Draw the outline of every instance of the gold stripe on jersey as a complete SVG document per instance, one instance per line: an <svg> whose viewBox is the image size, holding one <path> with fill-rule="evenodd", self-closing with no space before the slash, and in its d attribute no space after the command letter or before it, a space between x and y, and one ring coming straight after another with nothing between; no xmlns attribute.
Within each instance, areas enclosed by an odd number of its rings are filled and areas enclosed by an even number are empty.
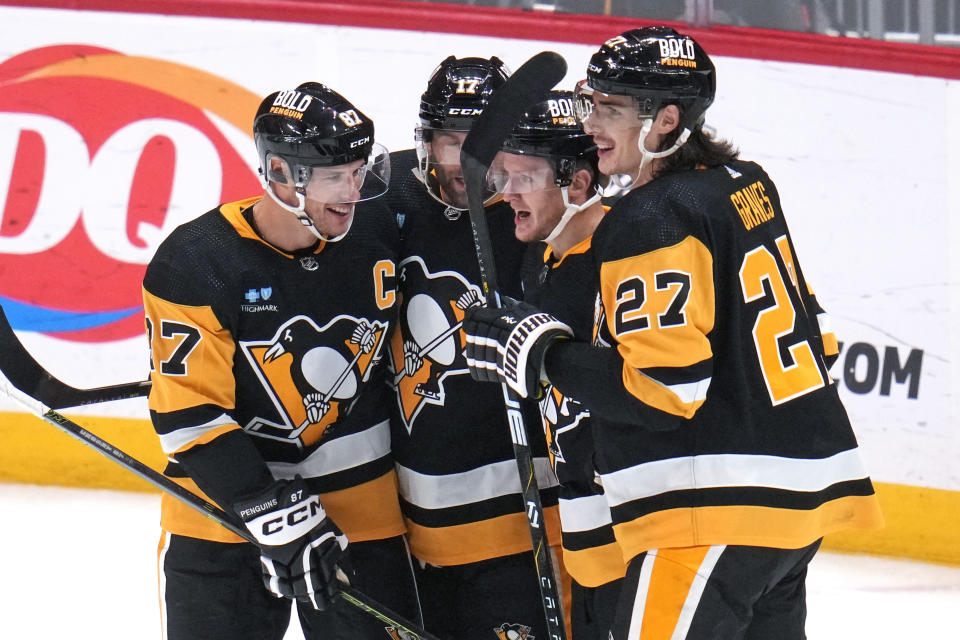
<svg viewBox="0 0 960 640"><path fill-rule="evenodd" d="M584 254L590 250L593 236L591 235L581 241L568 249L552 266L553 269L558 268L565 258L570 255ZM543 257L543 263L547 264L551 257L555 255L551 246L547 243Z"/></svg>
<svg viewBox="0 0 960 640"><path fill-rule="evenodd" d="M285 252L264 241L250 225L244 216L243 211L257 202L265 196L258 196L242 200L223 204L220 208L220 212L236 231L239 236L246 239L254 240L270 248L279 254L293 259L293 254ZM326 241L321 240L313 253L316 254L323 250L326 245Z"/></svg>
<svg viewBox="0 0 960 640"><path fill-rule="evenodd" d="M644 403L671 414L690 418L702 404L711 379L685 373L682 368L711 360L712 352L707 335L714 328L715 314L712 256L706 246L696 238L689 236L679 243L641 255L603 263L601 267L601 290L607 327L618 343L617 347L624 360L623 380L627 390ZM646 369L676 369L669 381L657 379Z"/></svg>
<svg viewBox="0 0 960 640"><path fill-rule="evenodd" d="M704 590L725 545L670 549L651 550L644 559L629 631L628 638L642 638L646 640L670 640L674 638L686 638L689 627L701 599Z"/></svg>
<svg viewBox="0 0 960 640"><path fill-rule="evenodd" d="M829 318L826 313L818 315L818 321L820 324L822 340L824 352L825 356L835 356L839 354L839 344L836 334L830 329L824 327L829 327Z"/></svg>
<svg viewBox="0 0 960 640"><path fill-rule="evenodd" d="M412 555L421 561L441 566L457 565L478 562L486 559L530 551L532 547L526 513L515 513L480 521L436 528L422 526L408 520L407 526ZM543 508L549 543L553 544L559 541L559 518L557 506Z"/></svg>
<svg viewBox="0 0 960 640"><path fill-rule="evenodd" d="M391 471L375 479L346 489L318 494L327 513L352 542L381 539L404 534L405 529L396 496L396 475ZM166 531L179 535L221 542L236 543L245 541L213 520L166 493L161 496L161 527ZM212 502L197 486L193 480L188 478L171 478L177 483L208 502ZM363 505L363 509L357 509L357 505Z"/></svg>
<svg viewBox="0 0 960 640"><path fill-rule="evenodd" d="M609 506L604 495L598 493L567 497L572 491L569 487L562 487L558 506L563 537L563 553L569 573L579 584L589 587L595 587L623 577L627 567L621 550L617 542L607 542L612 536L612 520ZM590 539L592 547L574 548L581 545L585 539ZM574 538L578 539L574 545L570 543Z"/></svg>
<svg viewBox="0 0 960 640"><path fill-rule="evenodd" d="M177 429L170 434L160 434L159 438L162 450L169 455L179 453L193 447L209 443L224 434L239 428L235 421L223 413L218 419L201 425Z"/></svg>
<svg viewBox="0 0 960 640"><path fill-rule="evenodd" d="M829 501L811 510L736 505L670 509L660 511L626 522L614 525L614 532L626 558L630 559L652 548L672 548L722 544L797 549L808 545L827 534L849 528L868 529L882 527L883 521L876 495L863 496L848 496Z"/></svg>
<svg viewBox="0 0 960 640"><path fill-rule="evenodd" d="M346 535L350 541L356 542L380 539L401 535L406 531L397 496L397 481L395 472L391 470L382 476L361 484L345 489L318 494L328 514Z"/></svg>
<svg viewBox="0 0 960 640"><path fill-rule="evenodd" d="M587 587L596 587L624 577L627 566L619 544L614 542L609 544L578 550L574 550L564 547L562 551L565 566L569 573L578 584Z"/></svg>
<svg viewBox="0 0 960 640"><path fill-rule="evenodd" d="M149 397L149 408L161 414L211 404L230 410L235 406L233 367L235 347L232 335L222 326L211 308L175 304L159 298L143 288L144 307L151 333L152 387ZM187 341L190 336L185 333L192 329L196 331L195 337L199 338L192 347Z"/></svg>
<svg viewBox="0 0 960 640"><path fill-rule="evenodd" d="M164 491L161 497L161 529L174 534L195 538L230 543L238 543L246 541L228 530L212 519L201 514L196 510ZM208 496L201 491L193 480L185 477L170 479L207 502L213 502Z"/></svg>

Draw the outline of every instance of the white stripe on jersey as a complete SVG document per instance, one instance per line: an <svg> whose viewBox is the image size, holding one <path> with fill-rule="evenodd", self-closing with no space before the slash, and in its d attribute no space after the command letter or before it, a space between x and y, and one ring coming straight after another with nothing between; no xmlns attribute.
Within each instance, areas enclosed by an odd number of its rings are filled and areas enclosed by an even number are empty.
<svg viewBox="0 0 960 640"><path fill-rule="evenodd" d="M603 475L603 484L608 503L613 506L671 491L723 487L762 487L805 492L819 491L839 482L867 478L857 447L822 459L799 459L764 455L726 454L690 456L650 462Z"/></svg>
<svg viewBox="0 0 960 640"><path fill-rule="evenodd" d="M666 384L647 374L642 369L636 369L637 372L658 385L669 391L679 398L682 403L687 404L692 404L705 398L713 377L708 377L694 382L680 383L670 385Z"/></svg>
<svg viewBox="0 0 960 640"><path fill-rule="evenodd" d="M400 465L396 465L400 494L409 502L423 509L434 509L455 507L521 492L521 486L515 459L511 459L487 465L460 473L437 475L424 474ZM538 457L534 459L537 483L540 489L557 486L558 482L546 458Z"/></svg>
<svg viewBox="0 0 960 640"><path fill-rule="evenodd" d="M267 466L276 479L291 479L298 474L305 478L313 478L347 470L389 455L390 445L389 420L385 420L362 431L330 439L322 443L318 448L302 461L296 463L284 462L267 462Z"/></svg>
<svg viewBox="0 0 960 640"><path fill-rule="evenodd" d="M717 563L725 549L727 545L718 545L710 547L697 570L678 618L671 640L686 640L694 615L696 612L708 581Z"/></svg>
<svg viewBox="0 0 960 640"><path fill-rule="evenodd" d="M236 424L234 419L224 413L210 421L201 425L181 428L167 434L159 435L160 442L162 450L165 454L172 454L190 443L201 438L204 434L208 432L229 424Z"/></svg>
<svg viewBox="0 0 960 640"><path fill-rule="evenodd" d="M653 549L646 552L642 561L641 572L638 579L637 590L634 597L634 604L631 613L631 617L626 640L631 640L641 637L642 626L649 589L649 585L657 555L657 550ZM611 632L610 636L611 640L613 637Z"/></svg>
<svg viewBox="0 0 960 640"><path fill-rule="evenodd" d="M603 493L569 499L559 498L559 509L562 531L567 532L589 531L613 524L612 523L610 507Z"/></svg>

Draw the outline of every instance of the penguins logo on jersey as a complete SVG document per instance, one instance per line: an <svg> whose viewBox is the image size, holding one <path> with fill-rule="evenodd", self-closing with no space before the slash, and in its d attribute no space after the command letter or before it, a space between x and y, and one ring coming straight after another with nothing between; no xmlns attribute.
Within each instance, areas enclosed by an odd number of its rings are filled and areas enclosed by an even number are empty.
<svg viewBox="0 0 960 640"><path fill-rule="evenodd" d="M548 453L551 465L556 473L558 465L566 463L561 444L563 434L574 429L580 424L581 420L589 416L589 412L578 402L564 395L551 384L540 401L540 409L547 441Z"/></svg>
<svg viewBox="0 0 960 640"><path fill-rule="evenodd" d="M257 416L244 427L250 434L294 443L301 448L320 441L326 430L346 414L364 382L368 380L381 356L386 327L383 323L341 314L320 328L308 316L295 316L281 326L272 339L267 341L240 341L240 348L276 409L275 416Z"/></svg>
<svg viewBox="0 0 960 640"><path fill-rule="evenodd" d="M391 354L395 373L393 382L407 430L411 431L417 415L424 404L444 405L446 396L442 381L451 376L469 374L464 355L465 341L462 326L466 308L483 304L480 289L466 281L460 274L450 271L431 273L417 255L404 260L400 265L400 277L404 294L400 304L400 329L394 333L391 345Z"/></svg>
<svg viewBox="0 0 960 640"><path fill-rule="evenodd" d="M530 634L531 627L520 624L502 623L499 627L494 628L494 632L499 640L535 640L535 636Z"/></svg>

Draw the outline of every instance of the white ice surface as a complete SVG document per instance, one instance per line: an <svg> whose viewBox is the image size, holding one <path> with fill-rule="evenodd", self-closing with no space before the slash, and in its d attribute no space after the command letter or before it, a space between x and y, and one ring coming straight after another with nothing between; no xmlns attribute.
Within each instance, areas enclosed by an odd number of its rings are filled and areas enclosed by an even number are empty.
<svg viewBox="0 0 960 640"><path fill-rule="evenodd" d="M15 640L120 640L160 638L156 583L156 550L159 537L159 498L154 495L112 491L67 489L0 483L0 638ZM960 569L892 559L821 552L812 562L808 579L808 637L812 640L916 640L960 638L956 614L960 611ZM285 640L303 639L298 629L290 629Z"/></svg>

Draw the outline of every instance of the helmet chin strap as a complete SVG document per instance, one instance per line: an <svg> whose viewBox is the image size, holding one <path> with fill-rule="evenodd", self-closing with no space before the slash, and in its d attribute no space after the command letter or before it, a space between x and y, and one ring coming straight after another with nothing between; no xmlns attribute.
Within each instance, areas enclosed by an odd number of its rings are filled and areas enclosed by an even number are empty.
<svg viewBox="0 0 960 640"><path fill-rule="evenodd" d="M298 205L294 207L283 201L274 191L269 181L264 179L265 185L265 189L268 194L280 207L296 216L299 222L304 226L315 236L319 239L326 242L336 242L342 240L347 234L352 226L353 218L352 215L346 229L343 233L331 238L324 235L317 229L314 223L305 212L305 197L298 186L295 192L298 200Z"/></svg>
<svg viewBox="0 0 960 640"><path fill-rule="evenodd" d="M618 185L620 190L629 191L635 185L644 169L655 159L665 157L670 155L677 151L688 139L691 134L690 128L685 128L678 137L674 144L670 148L663 151L656 152L647 150L645 143L652 127L653 122L653 118L646 118L643 123L638 141L638 147L642 155L640 165L637 171L636 177L630 176L631 180L628 184Z"/></svg>
<svg viewBox="0 0 960 640"><path fill-rule="evenodd" d="M585 202L579 205L575 204L569 202L568 191L568 187L565 186L560 188L565 209L560 219L548 236L543 241L549 244L558 237L575 214L583 210L600 201L602 194L599 190Z"/></svg>

